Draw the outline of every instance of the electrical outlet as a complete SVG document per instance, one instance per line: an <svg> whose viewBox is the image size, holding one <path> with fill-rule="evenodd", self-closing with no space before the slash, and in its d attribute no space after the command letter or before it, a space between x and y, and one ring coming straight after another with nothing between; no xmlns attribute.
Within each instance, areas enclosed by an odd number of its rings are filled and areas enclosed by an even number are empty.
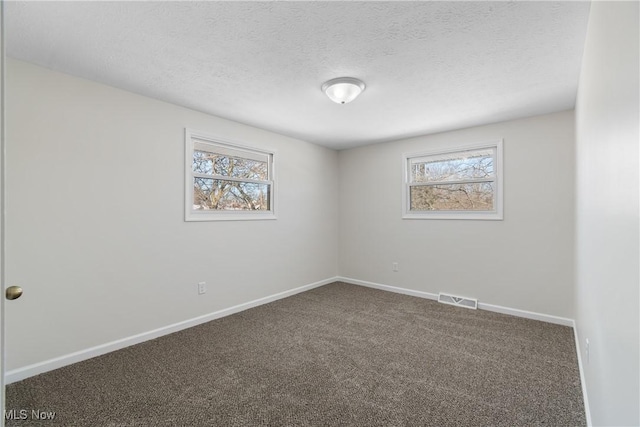
<svg viewBox="0 0 640 427"><path fill-rule="evenodd" d="M397 262L393 262L392 265L392 269L394 272L398 272L399 270L399 266Z"/></svg>
<svg viewBox="0 0 640 427"><path fill-rule="evenodd" d="M203 295L201 294L205 294L207 290L206 283L207 282L199 282L198 285L198 294Z"/></svg>
<svg viewBox="0 0 640 427"><path fill-rule="evenodd" d="M585 346L585 350L586 362L588 365L590 358L590 342L588 338L586 338L585 342L586 342Z"/></svg>

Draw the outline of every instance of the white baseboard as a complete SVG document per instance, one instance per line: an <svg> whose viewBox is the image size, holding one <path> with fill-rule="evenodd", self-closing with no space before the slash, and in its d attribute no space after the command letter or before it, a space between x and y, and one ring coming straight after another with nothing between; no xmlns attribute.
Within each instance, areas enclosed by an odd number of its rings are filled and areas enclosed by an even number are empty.
<svg viewBox="0 0 640 427"><path fill-rule="evenodd" d="M5 375L5 384L9 384L43 373L98 356L182 330L255 307L275 301L337 281L339 279L334 277L268 296L234 306L156 329L72 353L9 371Z"/></svg>
<svg viewBox="0 0 640 427"><path fill-rule="evenodd" d="M436 294L420 291L386 285L351 278L338 276L336 280L347 283L386 291L428 299L434 300L438 300L438 294Z"/></svg>
<svg viewBox="0 0 640 427"><path fill-rule="evenodd" d="M477 308L494 312L511 315L519 317L551 323L571 327L573 326L573 319L546 314L511 308L479 302Z"/></svg>
<svg viewBox="0 0 640 427"><path fill-rule="evenodd" d="M556 324L573 327L574 323L573 319L566 318L545 314L484 303L478 302L479 309L526 318ZM434 300L438 300L438 294L397 287L349 278L340 276L335 279L343 282L392 292L413 296Z"/></svg>
<svg viewBox="0 0 640 427"><path fill-rule="evenodd" d="M593 425L592 422L586 386L585 375L581 354L582 354L579 337L576 324L574 320L572 327L573 326L574 335L577 354L580 376L583 398L584 403L587 426L590 427Z"/></svg>

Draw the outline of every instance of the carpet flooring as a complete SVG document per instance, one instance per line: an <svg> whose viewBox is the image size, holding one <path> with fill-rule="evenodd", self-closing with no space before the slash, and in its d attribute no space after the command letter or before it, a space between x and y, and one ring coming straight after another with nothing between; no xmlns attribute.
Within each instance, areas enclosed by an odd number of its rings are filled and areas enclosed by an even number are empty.
<svg viewBox="0 0 640 427"><path fill-rule="evenodd" d="M428 300L341 283L332 284L21 381L7 386L6 408L29 411L26 420L7 420L7 426L437 426L582 426L586 424L572 328L479 310L470 310L441 304ZM54 420L33 419L32 410L56 412Z"/></svg>

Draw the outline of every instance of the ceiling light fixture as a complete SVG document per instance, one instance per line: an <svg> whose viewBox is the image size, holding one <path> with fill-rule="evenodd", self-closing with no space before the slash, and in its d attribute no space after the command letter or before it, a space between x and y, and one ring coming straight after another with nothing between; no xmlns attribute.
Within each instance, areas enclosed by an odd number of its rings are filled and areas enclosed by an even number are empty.
<svg viewBox="0 0 640 427"><path fill-rule="evenodd" d="M364 83L356 78L346 77L331 79L322 85L322 91L334 102L340 104L345 104L354 100L366 87Z"/></svg>

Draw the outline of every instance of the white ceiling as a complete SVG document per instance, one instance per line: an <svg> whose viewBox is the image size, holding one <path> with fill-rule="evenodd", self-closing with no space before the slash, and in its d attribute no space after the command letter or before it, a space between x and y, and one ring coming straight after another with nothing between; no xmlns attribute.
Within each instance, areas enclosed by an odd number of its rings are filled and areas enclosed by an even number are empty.
<svg viewBox="0 0 640 427"><path fill-rule="evenodd" d="M8 56L268 130L339 149L574 108L589 9L589 2L331 2L5 2L7 50ZM347 105L334 104L319 90L324 81L341 76L358 77L368 85L359 98Z"/></svg>

